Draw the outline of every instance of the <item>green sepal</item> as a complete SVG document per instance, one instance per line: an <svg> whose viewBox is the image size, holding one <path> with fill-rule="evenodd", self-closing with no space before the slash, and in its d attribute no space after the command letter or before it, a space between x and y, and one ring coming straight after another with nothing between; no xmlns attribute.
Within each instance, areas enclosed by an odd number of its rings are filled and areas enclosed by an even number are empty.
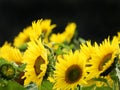
<svg viewBox="0 0 120 90"><path fill-rule="evenodd" d="M7 64L2 64L0 68L0 72L2 77L9 80L9 79L13 79L15 76L16 71L15 70L14 66L11 64L5 63Z"/></svg>
<svg viewBox="0 0 120 90"><path fill-rule="evenodd" d="M19 47L20 52L21 51L25 51L26 50L28 46L27 43L25 43L23 44Z"/></svg>
<svg viewBox="0 0 120 90"><path fill-rule="evenodd" d="M49 81L45 79L44 79L41 84L38 88L38 90L53 90L53 83L52 83Z"/></svg>

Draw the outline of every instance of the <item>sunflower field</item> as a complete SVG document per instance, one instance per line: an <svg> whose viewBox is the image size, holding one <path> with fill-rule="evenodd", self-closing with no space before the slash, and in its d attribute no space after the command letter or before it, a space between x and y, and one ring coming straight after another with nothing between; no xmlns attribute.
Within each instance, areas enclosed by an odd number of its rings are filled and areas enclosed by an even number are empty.
<svg viewBox="0 0 120 90"><path fill-rule="evenodd" d="M99 43L91 40L86 40L78 35L77 26L75 22L69 22L66 26L63 32L58 32L56 33L52 31L57 30L57 25L52 23L52 19L38 19L40 20L33 21L30 26L25 27L18 35L14 37L13 42L11 42L5 41L4 43L0 48L0 90L120 90L120 32L113 36L109 36Z"/></svg>

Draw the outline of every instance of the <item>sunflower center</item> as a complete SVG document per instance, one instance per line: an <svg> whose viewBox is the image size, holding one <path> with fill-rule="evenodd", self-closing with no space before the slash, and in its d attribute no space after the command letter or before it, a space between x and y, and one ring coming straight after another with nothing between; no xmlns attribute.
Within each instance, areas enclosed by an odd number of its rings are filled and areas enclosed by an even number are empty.
<svg viewBox="0 0 120 90"><path fill-rule="evenodd" d="M23 41L25 42L29 42L30 40L30 38L28 37Z"/></svg>
<svg viewBox="0 0 120 90"><path fill-rule="evenodd" d="M47 29L45 27L43 30L42 28L42 33L46 34L47 33Z"/></svg>
<svg viewBox="0 0 120 90"><path fill-rule="evenodd" d="M105 56L100 63L98 70L99 68L99 71L103 70L103 66L111 59L112 55L112 53L110 53L106 55Z"/></svg>
<svg viewBox="0 0 120 90"><path fill-rule="evenodd" d="M66 70L65 75L65 81L68 83L72 83L76 82L81 78L82 72L81 68L77 65L73 65L71 66Z"/></svg>
<svg viewBox="0 0 120 90"><path fill-rule="evenodd" d="M40 56L38 57L37 58L35 61L34 67L36 75L38 76L42 71L41 69L40 71L40 67L42 63L43 65L45 63L44 59Z"/></svg>

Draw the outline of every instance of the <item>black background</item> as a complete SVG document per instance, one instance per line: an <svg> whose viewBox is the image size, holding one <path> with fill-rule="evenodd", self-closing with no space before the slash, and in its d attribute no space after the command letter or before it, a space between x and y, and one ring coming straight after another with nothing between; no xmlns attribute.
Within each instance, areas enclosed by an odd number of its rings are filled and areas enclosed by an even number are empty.
<svg viewBox="0 0 120 90"><path fill-rule="evenodd" d="M117 33L120 29L120 0L0 0L0 45L1 45L6 41L12 41L15 35L16 35L26 27L27 26L32 24L30 23L34 20L40 19L43 18L45 19L46 18L52 19L52 23L58 24L56 30L60 31L64 30L65 27L67 23L73 21L77 23L77 28L79 32L78 35L86 39L90 39L93 41L101 42L104 38L108 37L108 35L112 36L117 34Z"/></svg>

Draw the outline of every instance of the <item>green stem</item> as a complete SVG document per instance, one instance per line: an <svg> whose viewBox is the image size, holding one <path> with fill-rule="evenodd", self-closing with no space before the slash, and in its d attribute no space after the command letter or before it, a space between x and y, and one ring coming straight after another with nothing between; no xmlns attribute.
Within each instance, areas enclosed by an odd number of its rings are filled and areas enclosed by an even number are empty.
<svg viewBox="0 0 120 90"><path fill-rule="evenodd" d="M120 82L118 78L118 90L120 90Z"/></svg>
<svg viewBox="0 0 120 90"><path fill-rule="evenodd" d="M77 90L82 90L82 87L79 85L77 85Z"/></svg>
<svg viewBox="0 0 120 90"><path fill-rule="evenodd" d="M116 90L116 86L117 86L115 81L114 80L113 89L114 90Z"/></svg>
<svg viewBox="0 0 120 90"><path fill-rule="evenodd" d="M45 48L46 48L50 51L53 56L54 54L54 53L52 49L48 46L45 44L44 43Z"/></svg>

